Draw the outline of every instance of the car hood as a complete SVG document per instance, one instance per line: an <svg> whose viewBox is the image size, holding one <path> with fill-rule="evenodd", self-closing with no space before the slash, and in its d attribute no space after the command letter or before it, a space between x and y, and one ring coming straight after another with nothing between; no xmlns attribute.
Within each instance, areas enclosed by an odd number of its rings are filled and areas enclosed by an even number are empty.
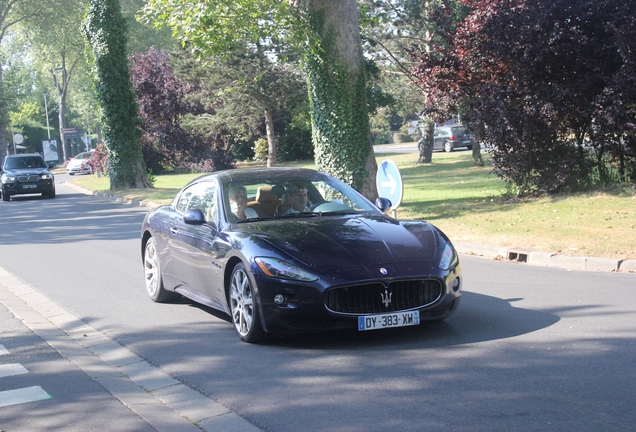
<svg viewBox="0 0 636 432"><path fill-rule="evenodd" d="M84 163L88 161L87 159L72 159L67 163L67 167L74 166L80 166Z"/></svg>
<svg viewBox="0 0 636 432"><path fill-rule="evenodd" d="M438 242L441 238L437 233L437 229L429 223L418 221L397 221L384 216L358 215L357 216L321 217L299 220L285 220L247 224L243 228L310 267L328 269L396 263L423 262L433 260L437 254Z"/></svg>
<svg viewBox="0 0 636 432"><path fill-rule="evenodd" d="M18 169L7 170L2 173L8 176L12 176L29 175L34 174L38 175L45 174L51 174L49 170L45 168L22 168Z"/></svg>

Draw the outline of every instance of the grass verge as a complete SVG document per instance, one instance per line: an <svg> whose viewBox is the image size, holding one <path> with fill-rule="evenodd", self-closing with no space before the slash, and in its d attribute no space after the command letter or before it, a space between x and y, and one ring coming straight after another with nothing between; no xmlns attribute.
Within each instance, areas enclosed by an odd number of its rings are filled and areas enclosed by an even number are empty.
<svg viewBox="0 0 636 432"><path fill-rule="evenodd" d="M505 184L491 172L489 157L484 153L485 167L472 167L471 151L460 151L451 153L434 153L432 165L416 165L417 154L384 153L378 157L378 163L386 159L392 159L399 167L403 178L404 188L403 202L397 210L398 218L428 220L440 228L454 241L488 244L530 249L572 255L636 259L636 193L633 187L609 191L518 200L503 200ZM136 200L169 203L177 192L189 181L201 174L171 174L157 176L154 189L131 190L111 192L116 195ZM76 176L70 182L90 190L109 192L109 179L90 176ZM305 161L286 165L314 167L314 163Z"/></svg>

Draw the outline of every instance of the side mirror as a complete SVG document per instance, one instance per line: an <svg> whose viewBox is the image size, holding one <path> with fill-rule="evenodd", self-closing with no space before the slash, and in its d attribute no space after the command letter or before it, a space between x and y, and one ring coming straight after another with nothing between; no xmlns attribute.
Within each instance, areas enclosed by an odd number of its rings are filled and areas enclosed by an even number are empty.
<svg viewBox="0 0 636 432"><path fill-rule="evenodd" d="M186 224L195 225L200 225L206 222L205 217L203 213L200 209L196 209L192 210L188 210L185 214L183 218L183 219Z"/></svg>
<svg viewBox="0 0 636 432"><path fill-rule="evenodd" d="M376 199L375 204L383 213L385 213L390 210L390 209L392 205L391 201L387 198L380 197Z"/></svg>
<svg viewBox="0 0 636 432"><path fill-rule="evenodd" d="M47 165L49 169L54 169L56 167L56 163L54 162L47 162Z"/></svg>

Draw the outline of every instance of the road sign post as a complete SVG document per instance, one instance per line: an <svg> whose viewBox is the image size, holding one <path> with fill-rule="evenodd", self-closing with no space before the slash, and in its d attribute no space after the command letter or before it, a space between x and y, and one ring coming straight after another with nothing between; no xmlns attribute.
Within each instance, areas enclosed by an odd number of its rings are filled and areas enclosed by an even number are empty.
<svg viewBox="0 0 636 432"><path fill-rule="evenodd" d="M396 164L390 160L385 160L379 165L376 180L376 186L380 197L389 199L391 201L391 205L390 209L393 211L393 217L396 217L396 210L401 203L403 195L403 184L400 172Z"/></svg>

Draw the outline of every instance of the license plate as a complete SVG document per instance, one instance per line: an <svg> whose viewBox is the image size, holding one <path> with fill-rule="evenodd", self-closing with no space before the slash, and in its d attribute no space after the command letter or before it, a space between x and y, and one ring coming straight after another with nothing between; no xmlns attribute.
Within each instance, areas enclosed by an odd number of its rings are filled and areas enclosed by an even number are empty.
<svg viewBox="0 0 636 432"><path fill-rule="evenodd" d="M419 325L420 321L419 311L410 311L408 312L399 312L387 314L363 316L358 317L358 327L359 331L373 330L380 329L406 326Z"/></svg>
<svg viewBox="0 0 636 432"><path fill-rule="evenodd" d="M468 144L472 141L468 140L464 140L463 142L464 144Z"/></svg>
<svg viewBox="0 0 636 432"><path fill-rule="evenodd" d="M38 186L37 185L29 184L25 185L22 185L22 188L25 189L34 189Z"/></svg>

